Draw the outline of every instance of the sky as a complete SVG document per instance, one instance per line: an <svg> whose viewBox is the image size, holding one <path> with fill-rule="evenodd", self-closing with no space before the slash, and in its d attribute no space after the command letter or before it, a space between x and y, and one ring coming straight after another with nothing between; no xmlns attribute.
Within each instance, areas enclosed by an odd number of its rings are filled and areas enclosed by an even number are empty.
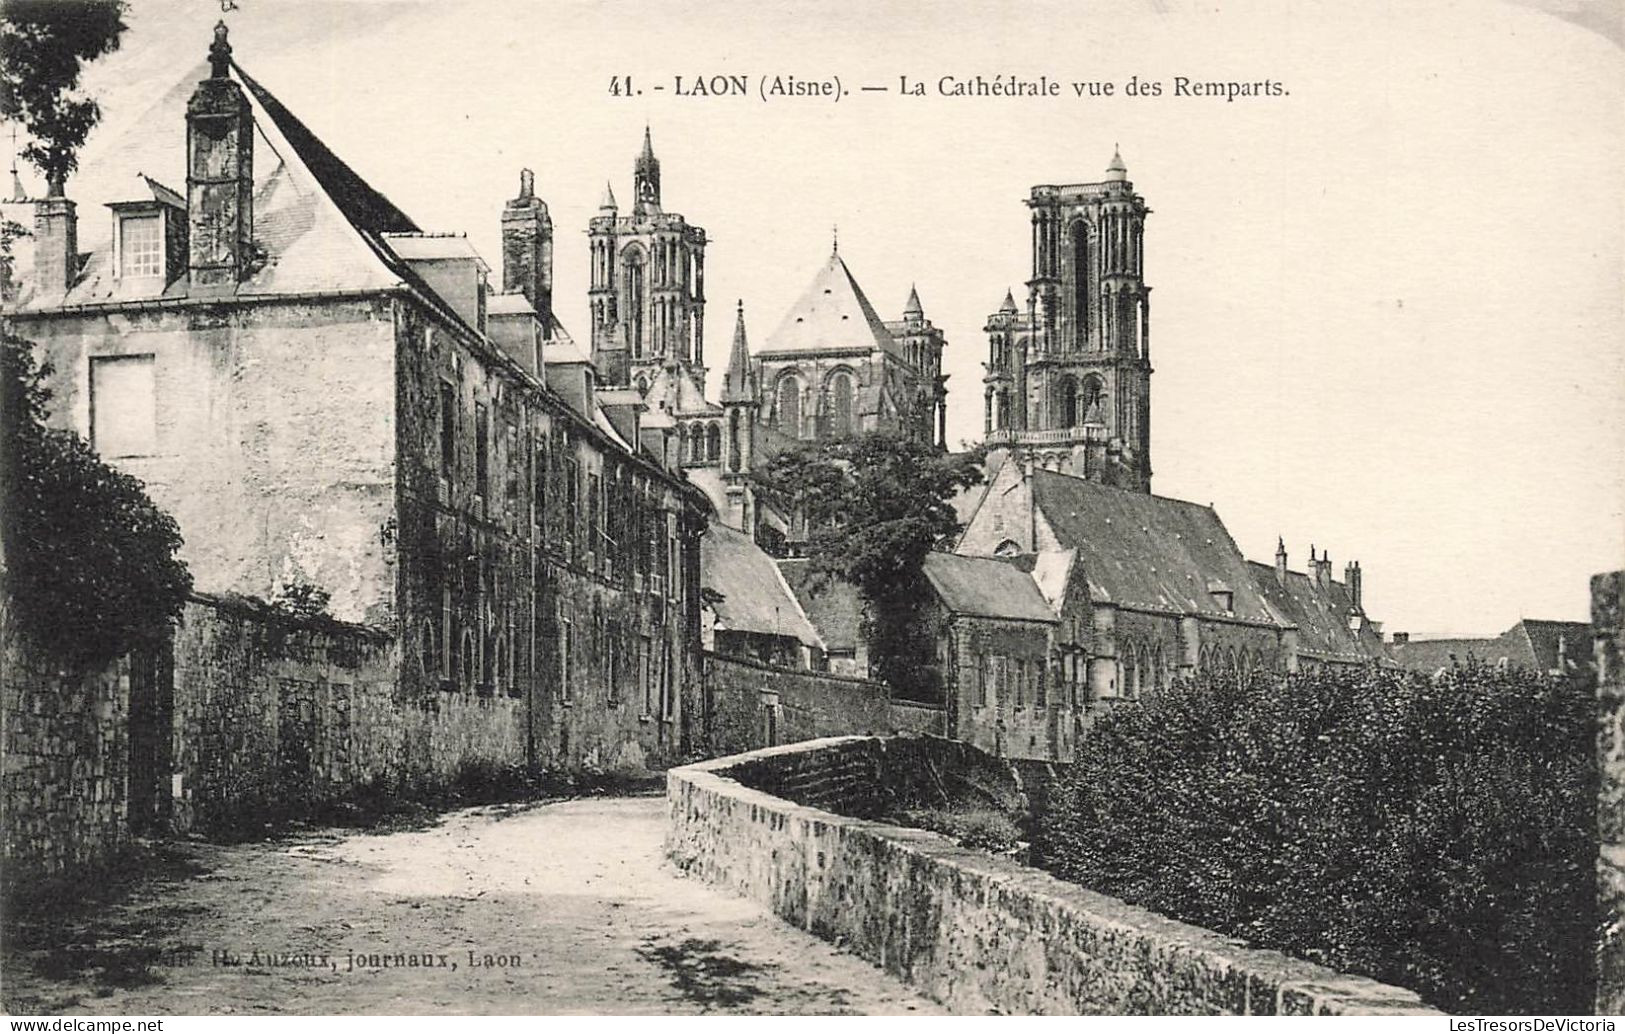
<svg viewBox="0 0 1625 1034"><path fill-rule="evenodd" d="M236 59L351 165L427 230L462 231L497 266L500 210L528 166L555 222L555 308L578 339L588 334L586 226L608 181L624 204L645 124L662 164L664 206L706 229L712 396L722 375L736 298L758 348L827 257L837 225L841 254L883 318L898 318L911 285L948 340L950 442L981 436L985 317L1030 275L1026 195L1032 184L1098 181L1116 145L1149 208L1144 263L1152 294L1154 491L1214 506L1247 556L1269 562L1280 534L1300 571L1311 545L1363 565L1367 610L1392 633L1495 634L1522 617L1586 620L1588 576L1625 565L1625 137L1625 54L1602 6L1573 1L1371 3L898 3L655 5L627 2L237 0L227 18ZM204 58L219 0L136 0L122 47L87 75L106 112L67 191L84 204L118 168L111 140ZM1062 82L1058 98L940 97L939 79L1008 76ZM1175 78L1282 83L1285 95L1233 99L1173 96ZM840 80L846 96L762 99L755 91L763 75ZM744 74L751 97L676 97L674 81ZM1113 82L1112 96L1075 97L1072 82ZM1163 83L1162 96L1128 96L1130 77ZM141 170L183 188L184 155L168 170ZM926 84L927 97L899 96L900 76ZM641 96L611 95L611 81L628 75Z"/></svg>

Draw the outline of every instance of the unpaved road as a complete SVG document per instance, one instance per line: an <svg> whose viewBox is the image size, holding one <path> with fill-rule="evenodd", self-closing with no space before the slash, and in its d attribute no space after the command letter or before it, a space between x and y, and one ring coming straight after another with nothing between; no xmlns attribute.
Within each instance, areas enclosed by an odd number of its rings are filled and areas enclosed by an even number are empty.
<svg viewBox="0 0 1625 1034"><path fill-rule="evenodd" d="M168 878L146 878L86 915L36 918L7 936L1 993L7 1012L123 1014L275 1013L486 1014L629 1013L924 1014L942 1011L880 970L781 922L759 907L677 874L660 857L666 805L661 797L594 798L516 808L486 807L452 813L431 829L386 833L331 831L241 845L186 844L170 855Z"/></svg>

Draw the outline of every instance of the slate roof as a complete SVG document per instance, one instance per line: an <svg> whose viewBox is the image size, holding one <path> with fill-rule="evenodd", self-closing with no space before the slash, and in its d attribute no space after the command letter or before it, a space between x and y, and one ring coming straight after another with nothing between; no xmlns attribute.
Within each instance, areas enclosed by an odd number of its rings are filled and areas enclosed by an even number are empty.
<svg viewBox="0 0 1625 1034"><path fill-rule="evenodd" d="M901 355L895 341L838 253L833 253L758 354L764 356L780 353L805 353L842 349L883 350Z"/></svg>
<svg viewBox="0 0 1625 1034"><path fill-rule="evenodd" d="M1058 619L1031 575L1000 559L933 552L926 556L923 567L924 574L949 610L958 615L1052 623Z"/></svg>
<svg viewBox="0 0 1625 1034"><path fill-rule="evenodd" d="M774 561L747 536L718 522L711 522L701 540L701 580L704 587L721 595L721 599L709 605L716 617L716 629L793 637L811 647L822 650L825 645Z"/></svg>
<svg viewBox="0 0 1625 1034"><path fill-rule="evenodd" d="M1274 565L1249 561L1248 566L1256 586L1282 623L1297 626L1300 653L1323 660L1356 662L1382 658L1386 653L1374 633L1365 636L1349 626L1349 614L1355 610L1344 584L1333 581L1329 588L1323 588L1306 573L1287 571L1284 585L1278 582Z"/></svg>
<svg viewBox="0 0 1625 1034"><path fill-rule="evenodd" d="M780 559L775 563L806 613L829 651L854 653L858 643L864 604L855 587L842 580L825 576L813 570L811 561L804 559Z"/></svg>
<svg viewBox="0 0 1625 1034"><path fill-rule="evenodd" d="M667 367L661 369L652 380L644 399L651 410L662 408L677 415L709 415L720 416L723 410L720 406L705 399L702 385L697 382L687 367Z"/></svg>
<svg viewBox="0 0 1625 1034"><path fill-rule="evenodd" d="M254 240L266 250L264 266L233 287L209 289L209 296L264 297L322 292L387 290L406 284L428 291L382 238L385 233L418 233L417 225L340 160L273 96L234 64L230 72L246 94L255 126L254 181ZM207 62L193 69L110 145L98 168L69 181L67 195L79 205L79 233L86 255L77 280L64 295L44 296L33 293L33 276L22 273L18 311L105 304L153 297L149 291L131 294L132 286L115 278L111 263L111 221L89 217L90 203L132 201L128 177L138 170L151 181L154 176L185 182L187 102L198 80L208 77ZM167 286L161 299L187 298L189 281L183 276Z"/></svg>
<svg viewBox="0 0 1625 1034"><path fill-rule="evenodd" d="M1581 670L1591 661L1593 646L1591 629L1586 623L1523 619L1497 637L1464 637L1412 640L1391 645L1392 655L1405 668L1427 672L1473 662L1494 666L1504 657L1510 666L1545 672L1560 671L1558 643L1562 642L1563 674L1571 674Z"/></svg>
<svg viewBox="0 0 1625 1034"><path fill-rule="evenodd" d="M1077 477L1037 469L1031 474L1034 503L1062 548L1076 549L1092 600L1132 608L1174 613L1193 613L1275 624L1277 620L1262 596L1240 552L1215 511L1193 503L1100 485ZM1230 589L1233 605L1229 613L1208 586Z"/></svg>

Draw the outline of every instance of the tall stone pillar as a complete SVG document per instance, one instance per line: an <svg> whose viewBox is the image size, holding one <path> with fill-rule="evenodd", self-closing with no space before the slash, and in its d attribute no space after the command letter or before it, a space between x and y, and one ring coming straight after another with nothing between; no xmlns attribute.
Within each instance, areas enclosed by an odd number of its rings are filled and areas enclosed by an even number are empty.
<svg viewBox="0 0 1625 1034"><path fill-rule="evenodd" d="M1597 741L1599 780L1597 811L1599 850L1597 875L1600 933L1596 953L1597 975L1594 1012L1601 1015L1625 1015L1625 570L1595 576L1592 581L1592 630L1594 636L1599 720Z"/></svg>
<svg viewBox="0 0 1625 1034"><path fill-rule="evenodd" d="M191 282L194 287L234 287L246 274L253 245L253 120L249 103L240 86L229 76L231 50L223 21L217 27L210 51L211 77L198 83L187 108L188 166L187 176Z"/></svg>

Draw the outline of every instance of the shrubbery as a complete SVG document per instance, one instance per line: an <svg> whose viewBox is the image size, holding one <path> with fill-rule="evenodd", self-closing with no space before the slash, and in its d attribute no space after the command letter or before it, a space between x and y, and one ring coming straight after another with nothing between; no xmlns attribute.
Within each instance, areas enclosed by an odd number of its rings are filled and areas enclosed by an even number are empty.
<svg viewBox="0 0 1625 1034"><path fill-rule="evenodd" d="M7 590L20 626L35 643L63 662L96 666L130 650L162 642L192 587L191 576L177 556L182 541L175 521L151 501L139 480L102 462L86 441L70 431L45 426L50 395L42 383L50 368L36 364L30 344L7 334L0 343L0 519Z"/></svg>
<svg viewBox="0 0 1625 1034"><path fill-rule="evenodd" d="M1412 674L1362 671L1185 683L1105 716L1094 726L1057 792L1040 847L1048 867L1065 878L1173 917L1328 965L1413 989L1445 1010L1494 1013L1590 1011L1589 967L1594 921L1595 808L1591 700L1584 687L1531 674L1473 668L1447 674L1436 683Z"/></svg>

